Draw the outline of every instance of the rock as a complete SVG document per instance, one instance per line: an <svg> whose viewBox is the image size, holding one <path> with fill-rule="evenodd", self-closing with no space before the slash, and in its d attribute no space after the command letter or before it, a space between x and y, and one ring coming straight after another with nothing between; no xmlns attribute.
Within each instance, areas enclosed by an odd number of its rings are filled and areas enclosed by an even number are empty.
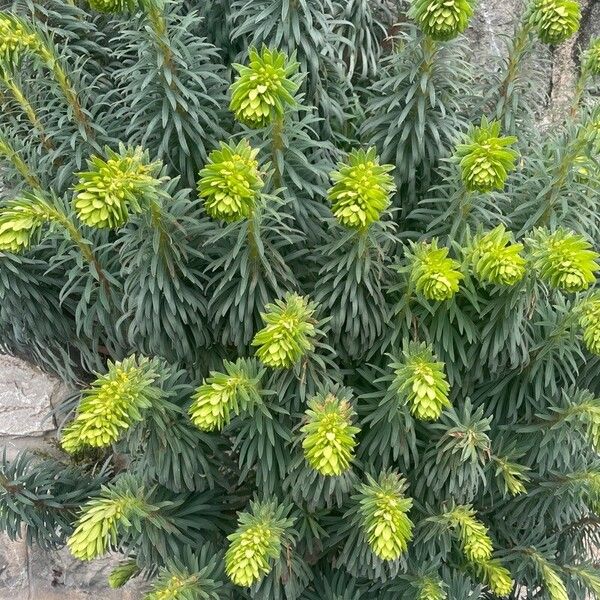
<svg viewBox="0 0 600 600"><path fill-rule="evenodd" d="M0 532L0 600L27 600L29 597L28 566L28 548L24 541L11 541L6 534Z"/></svg>
<svg viewBox="0 0 600 600"><path fill-rule="evenodd" d="M20 437L25 436L40 436L57 428L51 415L53 397L60 393L64 388L59 380L44 373L39 369L17 358L0 355L0 435Z"/></svg>
<svg viewBox="0 0 600 600"><path fill-rule="evenodd" d="M120 561L120 556L110 556L89 562L83 562L71 556L67 548L52 552L46 552L33 547L30 551L30 598L42 600L136 600L142 597L144 585L142 580L135 580L118 590L111 589L107 583L107 578L111 571Z"/></svg>

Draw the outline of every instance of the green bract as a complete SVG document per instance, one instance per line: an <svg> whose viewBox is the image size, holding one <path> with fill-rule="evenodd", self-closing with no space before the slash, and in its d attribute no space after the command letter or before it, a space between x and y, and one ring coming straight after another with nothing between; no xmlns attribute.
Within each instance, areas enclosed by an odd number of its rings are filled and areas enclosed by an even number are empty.
<svg viewBox="0 0 600 600"><path fill-rule="evenodd" d="M161 397L161 389L154 384L158 377L154 362L144 358L138 360L134 355L121 362L108 362L108 373L98 377L84 393L78 408L76 416L64 431L61 443L66 452L75 452L87 446L94 447L105 447L117 441L123 432L135 423L142 420L142 412L152 406L155 401Z"/></svg>
<svg viewBox="0 0 600 600"><path fill-rule="evenodd" d="M418 583L418 595L416 600L446 600L447 596L440 580L429 577L425 577Z"/></svg>
<svg viewBox="0 0 600 600"><path fill-rule="evenodd" d="M531 10L530 17L530 22L534 27L541 41L548 44L557 44L561 43L573 35L579 28L581 17L581 9L578 1L574 0L534 0Z"/></svg>
<svg viewBox="0 0 600 600"><path fill-rule="evenodd" d="M392 384L392 388L397 395L401 403L407 404L412 415L419 420L433 421L439 418L444 408L451 406L448 394L450 387L444 371L444 363L438 361L432 351L424 344L411 344L403 354L402 358L393 362L391 366L395 374L395 378Z"/></svg>
<svg viewBox="0 0 600 600"><path fill-rule="evenodd" d="M294 96L299 86L297 82L293 80L293 76L297 73L299 65L295 60L288 60L285 53L263 47L260 53L254 48L249 49L249 65L233 64L239 75L231 87L231 95L230 110L234 112L236 119L246 125L253 128L264 127L270 123L276 118L281 118L284 114L286 106L291 106L295 104Z"/></svg>
<svg viewBox="0 0 600 600"><path fill-rule="evenodd" d="M468 27L470 18L473 14L473 0L413 0L410 14L420 26L423 32L435 40L445 41L453 38L464 32Z"/></svg>
<svg viewBox="0 0 600 600"><path fill-rule="evenodd" d="M410 280L418 293L428 300L441 301L451 299L458 292L460 282L464 276L459 270L460 264L456 261L448 257L448 249L444 247L439 249L436 238L429 243L423 242L413 246L411 253L407 253L410 270Z"/></svg>
<svg viewBox="0 0 600 600"><path fill-rule="evenodd" d="M243 587L249 587L260 581L271 569L272 561L280 557L282 538L286 530L292 523L285 515L285 511L274 502L251 503L251 512L238 513L238 526L235 532L227 537L231 543L225 556L226 573L234 584Z"/></svg>
<svg viewBox="0 0 600 600"><path fill-rule="evenodd" d="M153 175L159 167L158 163L150 164L141 148L127 148L121 146L118 153L106 148L106 160L94 155L88 162L88 171L78 173L79 181L75 188L73 204L79 219L88 226L98 228L114 228L122 226L127 222L130 212L138 213L143 210L144 204L157 196L161 180Z"/></svg>
<svg viewBox="0 0 600 600"><path fill-rule="evenodd" d="M347 163L340 163L337 170L331 173L331 178L335 185L328 190L328 198L332 205L333 214L340 223L346 227L354 229L363 229L379 219L382 212L389 206L390 196L395 190L394 180L388 173L394 169L394 165L380 165L374 147L367 150L354 150L349 154Z"/></svg>
<svg viewBox="0 0 600 600"><path fill-rule="evenodd" d="M518 153L513 149L508 147L517 142L517 137L512 136L500 137L500 122L489 122L484 117L480 126L472 129L469 133L465 142L457 146L455 155L460 161L461 174L463 182L467 190L486 193L496 189L503 189L508 175L514 168Z"/></svg>
<svg viewBox="0 0 600 600"><path fill-rule="evenodd" d="M592 354L600 355L600 297L596 296L584 302L581 311L581 315L579 319L579 323L583 331L583 340L586 347Z"/></svg>
<svg viewBox="0 0 600 600"><path fill-rule="evenodd" d="M200 179L198 183L198 192L200 197L204 199L204 206L207 213L213 218L228 221L234 221L249 217L252 213L257 199L264 185L256 158L258 150L251 148L247 140L242 140L236 145L221 143L219 150L215 150L210 153L208 163L200 172Z"/></svg>
<svg viewBox="0 0 600 600"><path fill-rule="evenodd" d="M2 12L0 15L0 62L16 63L23 54L28 52L38 54L43 52L43 42L39 35L28 23L16 16L11 14Z"/></svg>
<svg viewBox="0 0 600 600"><path fill-rule="evenodd" d="M382 560L391 561L398 559L408 549L408 543L412 538L413 524L407 514L412 506L412 499L404 497L405 481L398 474L391 472L380 476L378 481L368 475L367 482L360 487L359 501L360 505L359 510L362 520L362 526L365 537L373 553Z"/></svg>
<svg viewBox="0 0 600 600"><path fill-rule="evenodd" d="M206 431L219 430L230 421L231 416L249 408L261 400L258 388L261 376L253 361L239 358L235 363L224 361L225 372L211 372L210 377L204 380L202 384L193 395L193 401L189 410L191 420L200 429Z"/></svg>
<svg viewBox="0 0 600 600"><path fill-rule="evenodd" d="M475 518L475 511L469 506L458 506L446 515L449 521L455 530L460 542L462 550L468 560L474 563L487 563L491 558L493 549L491 540L487 532L487 528Z"/></svg>
<svg viewBox="0 0 600 600"><path fill-rule="evenodd" d="M312 468L322 475L327 476L337 476L349 469L356 444L355 435L361 430L351 424L354 413L347 397L338 397L330 393L318 395L309 401L309 408L306 412L306 422L301 429L303 437L302 445L306 459Z"/></svg>
<svg viewBox="0 0 600 600"><path fill-rule="evenodd" d="M91 8L98 12L113 14L134 10L136 5L136 0L88 0Z"/></svg>
<svg viewBox="0 0 600 600"><path fill-rule="evenodd" d="M313 316L316 310L316 305L307 298L291 293L285 296L283 300L276 300L274 304L268 304L262 316L266 326L257 333L251 344L258 347L256 354L259 359L264 365L274 368L289 368L293 366L305 355L314 348L312 340L316 333L315 323Z"/></svg>
<svg viewBox="0 0 600 600"><path fill-rule="evenodd" d="M595 76L600 75L600 38L595 38L590 43L589 47L584 53L582 59L582 65L589 73Z"/></svg>
<svg viewBox="0 0 600 600"><path fill-rule="evenodd" d="M50 218L44 203L32 195L23 195L25 196L10 201L0 209L0 250L15 253L25 250L30 246L32 238L38 233L42 227Z"/></svg>
<svg viewBox="0 0 600 600"><path fill-rule="evenodd" d="M592 249L591 245L583 236L564 229L560 229L552 233L540 228L529 241L532 264L541 279L552 287L568 292L574 292L583 291L596 281L595 273L600 267L597 261L600 255Z"/></svg>
<svg viewBox="0 0 600 600"><path fill-rule="evenodd" d="M507 597L512 592L514 585L510 572L496 560L489 560L491 561L479 563L478 566L479 570L482 574L482 578L487 584L494 595L500 598Z"/></svg>
<svg viewBox="0 0 600 600"><path fill-rule="evenodd" d="M474 274L481 282L499 285L510 286L516 284L524 277L526 270L526 261L520 254L523 249L523 245L518 243L512 243L512 237L505 229L503 225L499 225L490 232L476 236L467 252Z"/></svg>

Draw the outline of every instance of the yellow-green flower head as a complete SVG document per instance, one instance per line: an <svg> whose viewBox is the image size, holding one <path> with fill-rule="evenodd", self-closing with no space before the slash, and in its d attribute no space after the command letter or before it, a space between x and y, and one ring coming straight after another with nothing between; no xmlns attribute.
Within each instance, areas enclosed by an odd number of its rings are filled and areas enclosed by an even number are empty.
<svg viewBox="0 0 600 600"><path fill-rule="evenodd" d="M413 524L407 514L412 506L412 499L404 497L405 482L397 473L383 473L377 481L368 475L368 483L361 486L360 491L359 510L362 520L362 526L365 537L373 553L382 560L391 561L398 559L408 549L408 543L413 537Z"/></svg>
<svg viewBox="0 0 600 600"><path fill-rule="evenodd" d="M483 579L495 597L503 598L509 596L513 589L514 585L510 572L497 560L489 560L491 561L481 563L478 565L483 577Z"/></svg>
<svg viewBox="0 0 600 600"><path fill-rule="evenodd" d="M278 559L281 553L282 537L285 531L292 523L275 503L252 503L250 513L243 512L238 515L238 526L236 531L227 537L231 543L225 555L226 573L233 583L241 587L249 587L259 582L272 569L272 561Z"/></svg>
<svg viewBox="0 0 600 600"><path fill-rule="evenodd" d="M518 243L512 243L512 237L505 229L503 225L499 225L490 232L476 236L471 246L467 252L469 256L474 275L483 283L507 286L512 286L518 282L524 277L526 270L526 261L520 254L523 249L523 245Z"/></svg>
<svg viewBox="0 0 600 600"><path fill-rule="evenodd" d="M592 354L600 355L600 298L594 298L584 302L581 312L579 323L583 331L583 340L586 347Z"/></svg>
<svg viewBox="0 0 600 600"><path fill-rule="evenodd" d="M239 359L234 363L224 361L225 372L211 372L209 376L195 392L189 411L192 422L200 429L204 431L220 430L230 422L232 414L238 414L260 401L260 394L258 390L260 376L253 362L245 359Z"/></svg>
<svg viewBox="0 0 600 600"><path fill-rule="evenodd" d="M108 577L108 583L111 589L118 589L126 585L128 581L140 573L140 569L135 560L130 560L116 566L111 572Z"/></svg>
<svg viewBox="0 0 600 600"><path fill-rule="evenodd" d="M596 76L600 75L600 37L593 39L584 54L582 59L582 63L585 70L592 75Z"/></svg>
<svg viewBox="0 0 600 600"><path fill-rule="evenodd" d="M231 96L230 108L238 121L252 128L259 128L270 124L274 119L283 117L286 107L296 105L294 96L299 86L294 77L298 70L299 64L294 60L288 60L285 53L263 47L260 53L254 48L249 49L249 65L233 64L239 75L231 87Z"/></svg>
<svg viewBox="0 0 600 600"><path fill-rule="evenodd" d="M515 163L519 153L509 147L518 140L513 136L500 137L500 123L496 121L488 122L484 116L480 126L472 128L465 142L457 146L455 155L460 162L461 176L467 190L483 193L489 192L495 189L503 189L509 173L515 168Z"/></svg>
<svg viewBox="0 0 600 600"><path fill-rule="evenodd" d="M309 407L306 413L307 422L301 429L303 436L302 445L305 457L310 466L320 474L326 476L338 476L348 470L353 457L356 444L355 436L361 430L351 424L354 413L348 397L344 395L340 398L330 393L317 395L309 403Z"/></svg>
<svg viewBox="0 0 600 600"><path fill-rule="evenodd" d="M569 600L569 596L565 584L555 570L545 561L541 566L542 576L544 587L550 600Z"/></svg>
<svg viewBox="0 0 600 600"><path fill-rule="evenodd" d="M380 165L374 147L367 150L354 150L349 154L347 163L340 163L337 170L331 173L331 178L334 184L328 191L328 198L332 205L333 214L340 223L346 227L353 229L365 229L373 222L379 220L381 213L389 206L390 196L395 190L394 180L389 173L395 167L391 165Z"/></svg>
<svg viewBox="0 0 600 600"><path fill-rule="evenodd" d="M144 201L156 197L161 180L153 176L159 166L158 163L148 163L146 155L141 148L126 148L121 145L119 154L106 147L107 160L94 155L88 162L88 171L78 173L79 183L75 186L74 207L79 219L88 226L98 228L116 228L126 224L130 212L140 213L143 209Z"/></svg>
<svg viewBox="0 0 600 600"><path fill-rule="evenodd" d="M455 529L459 538L462 550L468 560L474 563L479 563L488 562L491 558L493 550L492 543L486 527L475 518L475 511L468 506L458 506L451 511L448 516L451 523Z"/></svg>
<svg viewBox="0 0 600 600"><path fill-rule="evenodd" d="M151 407L162 395L160 388L155 385L158 375L153 362L143 358L138 360L133 356L121 362L108 362L108 372L98 377L83 394L75 418L65 429L61 443L65 451L72 453L80 450L85 447L106 447L117 441L123 432L143 418L142 412Z"/></svg>
<svg viewBox="0 0 600 600"><path fill-rule="evenodd" d="M49 220L49 216L44 209L45 203L41 202L33 195L23 195L25 196L10 201L4 206L0 208L0 251L16 253L26 250L30 245L33 237L38 234L42 226Z"/></svg>
<svg viewBox="0 0 600 600"><path fill-rule="evenodd" d="M592 249L591 245L583 236L564 229L560 229L553 233L549 233L544 230L538 230L530 241L532 262L534 268L542 280L554 288L573 293L583 291L590 287L596 280L595 273L600 267L597 261L600 255Z"/></svg>
<svg viewBox="0 0 600 600"><path fill-rule="evenodd" d="M135 0L89 0L89 4L92 9L98 12L109 14L114 14L126 12L134 10L136 4Z"/></svg>
<svg viewBox="0 0 600 600"><path fill-rule="evenodd" d="M440 580L432 577L423 577L418 585L418 595L416 600L446 600L447 595Z"/></svg>
<svg viewBox="0 0 600 600"><path fill-rule="evenodd" d="M418 24L424 33L435 40L446 41L456 37L467 29L470 19L473 14L473 0L413 0L410 15Z"/></svg>
<svg viewBox="0 0 600 600"><path fill-rule="evenodd" d="M197 573L190 573L187 569L183 570L177 569L175 572L164 570L159 577L153 583L150 593L144 596L144 600L201 600L219 597L211 590L219 586L212 580L205 580ZM208 590L203 589L206 583Z"/></svg>
<svg viewBox="0 0 600 600"><path fill-rule="evenodd" d="M450 388L444 370L445 364L437 360L433 352L424 344L411 344L403 354L402 360L393 362L391 366L395 373L395 378L392 384L393 388L401 402L407 404L412 415L419 420L433 421L439 418L444 408L451 406L448 396Z"/></svg>
<svg viewBox="0 0 600 600"><path fill-rule="evenodd" d="M581 15L581 9L578 1L574 0L535 0L531 8L530 19L530 23L535 29L541 41L548 44L560 44L578 31L580 25Z"/></svg>
<svg viewBox="0 0 600 600"><path fill-rule="evenodd" d="M121 525L128 526L132 515L140 512L144 503L129 490L120 490L117 483L116 489L103 488L101 497L90 500L83 508L82 513L77 522L75 530L68 540L67 545L73 556L81 560L91 560L105 554L117 541L118 530Z"/></svg>
<svg viewBox="0 0 600 600"><path fill-rule="evenodd" d="M418 293L428 300L441 301L451 299L459 290L459 283L465 277L460 271L460 263L448 257L448 249L444 247L439 248L435 239L430 243L421 243L414 246L412 253L409 257L410 267L410 280Z"/></svg>
<svg viewBox="0 0 600 600"><path fill-rule="evenodd" d="M591 175L597 168L596 164L587 156L583 153L582 155L576 156L573 161L573 167L575 178L578 182L584 183L588 181Z"/></svg>
<svg viewBox="0 0 600 600"><path fill-rule="evenodd" d="M266 306L266 312L261 315L266 326L257 333L251 344L258 347L256 354L260 361L266 366L280 369L293 367L301 358L314 349L312 339L316 333L315 321L313 317L317 306L307 298L294 293L288 293L284 298Z"/></svg>
<svg viewBox="0 0 600 600"><path fill-rule="evenodd" d="M32 26L16 16L5 12L0 12L0 61L5 61L15 64L23 53L32 53L37 54L42 52L43 48L43 42L39 34L34 30Z"/></svg>
<svg viewBox="0 0 600 600"><path fill-rule="evenodd" d="M258 150L251 148L247 140L242 140L237 145L221 143L220 149L212 151L209 156L207 165L200 172L200 179L198 183L199 196L204 199L204 206L207 213L214 219L222 219L229 222L244 219L251 215L264 184L256 157Z"/></svg>

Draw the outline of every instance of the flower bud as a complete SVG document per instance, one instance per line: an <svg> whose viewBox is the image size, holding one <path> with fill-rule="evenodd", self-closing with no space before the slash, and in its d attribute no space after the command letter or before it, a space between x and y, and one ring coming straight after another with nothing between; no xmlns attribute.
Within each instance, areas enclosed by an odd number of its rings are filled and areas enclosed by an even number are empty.
<svg viewBox="0 0 600 600"><path fill-rule="evenodd" d="M410 12L411 16L418 24L424 33L435 40L446 41L456 37L467 29L470 19L473 14L473 0L414 0Z"/></svg>
<svg viewBox="0 0 600 600"><path fill-rule="evenodd" d="M541 41L548 44L560 44L578 31L581 18L581 9L578 1L574 0L534 0L531 10L530 17L530 22L535 29Z"/></svg>

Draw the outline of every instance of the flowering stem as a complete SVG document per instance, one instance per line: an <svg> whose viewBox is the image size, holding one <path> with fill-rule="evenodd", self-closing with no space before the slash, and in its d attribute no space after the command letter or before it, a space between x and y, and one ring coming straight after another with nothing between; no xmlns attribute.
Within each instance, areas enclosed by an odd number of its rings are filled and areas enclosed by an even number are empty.
<svg viewBox="0 0 600 600"><path fill-rule="evenodd" d="M14 79L10 77L3 76L2 78L3 82L11 92L13 96L22 109L33 126L39 133L43 147L47 150L51 150L55 147L46 134L43 125L35 110L25 95L20 87Z"/></svg>
<svg viewBox="0 0 600 600"><path fill-rule="evenodd" d="M272 124L272 144L271 149L272 159L272 163L274 171L274 182L276 190L282 186L282 175L279 168L278 154L282 151L284 146L282 137L284 126L283 117L277 117Z"/></svg>
<svg viewBox="0 0 600 600"><path fill-rule="evenodd" d="M582 69L577 81L577 83L575 87L573 99L570 112L571 116L574 120L579 112L579 110L582 98L588 82L590 78L590 74L588 70L584 66Z"/></svg>
<svg viewBox="0 0 600 600"><path fill-rule="evenodd" d="M511 111L513 104L512 99L515 92L515 82L520 73L523 58L530 44L530 35L532 27L526 17L519 25L509 52L505 74L499 89L499 97L496 107L496 119L502 123L504 129L511 132L514 131L514 120L511 124L512 116Z"/></svg>
<svg viewBox="0 0 600 600"><path fill-rule="evenodd" d="M15 168L23 178L29 187L37 190L41 190L41 184L38 178L31 170L27 164L19 155L12 145L7 139L0 135L0 155L4 155L14 166Z"/></svg>

